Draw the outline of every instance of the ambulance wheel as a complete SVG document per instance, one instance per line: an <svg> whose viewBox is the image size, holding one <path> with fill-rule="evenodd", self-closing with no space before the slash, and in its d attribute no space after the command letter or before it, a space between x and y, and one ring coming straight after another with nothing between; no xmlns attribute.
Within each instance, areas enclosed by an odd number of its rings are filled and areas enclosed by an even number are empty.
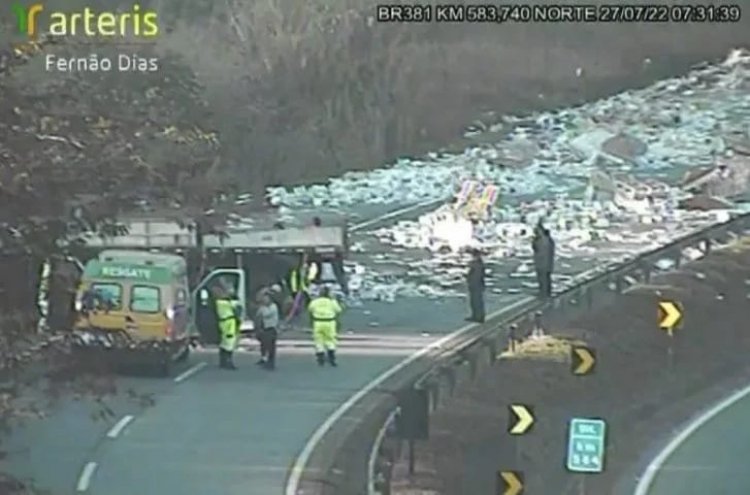
<svg viewBox="0 0 750 495"><path fill-rule="evenodd" d="M76 365L84 367L90 364L90 360L92 359L90 350L86 347L82 345L78 344L73 344L71 348L71 356L74 361Z"/></svg>
<svg viewBox="0 0 750 495"><path fill-rule="evenodd" d="M179 363L183 363L187 361L190 355L190 347L189 343L186 343L186 344L182 350L178 355L175 360L175 362Z"/></svg>
<svg viewBox="0 0 750 495"><path fill-rule="evenodd" d="M172 367L172 357L166 352L160 359L157 365L157 372L159 376L164 377L168 377L171 375Z"/></svg>

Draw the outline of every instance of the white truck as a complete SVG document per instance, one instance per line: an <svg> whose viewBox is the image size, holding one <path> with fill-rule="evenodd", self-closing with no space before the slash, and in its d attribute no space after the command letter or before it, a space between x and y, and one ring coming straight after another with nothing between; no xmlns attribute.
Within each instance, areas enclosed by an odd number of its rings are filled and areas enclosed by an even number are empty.
<svg viewBox="0 0 750 495"><path fill-rule="evenodd" d="M214 310L210 308L208 290L218 279L231 290L241 309L243 317L242 332L253 332L251 307L254 296L260 288L286 279L288 273L299 261L305 253L322 264L329 263L337 265L336 273L342 273L341 267L347 251L347 227L345 222L336 225L279 227L270 225L266 228L250 227L225 227L223 233L198 235L194 223L182 224L166 218L135 217L120 219L120 223L127 228L127 234L108 237L91 235L84 238L84 245L69 248L75 257L83 261L93 258L104 249L142 250L152 252L180 253L187 258L191 281L192 305L196 312L193 316L200 323L201 313ZM200 340L206 343L215 343L217 336L209 330L200 334Z"/></svg>

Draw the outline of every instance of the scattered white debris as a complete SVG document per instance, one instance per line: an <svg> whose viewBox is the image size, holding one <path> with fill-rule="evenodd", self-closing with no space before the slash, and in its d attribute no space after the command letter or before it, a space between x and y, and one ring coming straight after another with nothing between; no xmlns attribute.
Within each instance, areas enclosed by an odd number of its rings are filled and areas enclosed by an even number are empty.
<svg viewBox="0 0 750 495"><path fill-rule="evenodd" d="M577 107L519 117L503 117L502 122L489 128L490 133L504 133L497 143L468 148L458 155L432 154L422 160L400 160L392 167L366 172L350 172L325 184L269 189L270 202L293 210L311 206L356 209L361 205L382 204L394 207L436 199L449 199L467 178L494 184L499 188L499 198L489 221L477 225L455 214L447 203L418 219L375 231L370 243L359 236L351 249L365 262L348 266L353 300L393 301L400 296L443 297L464 292L467 247L482 247L491 271L489 291L498 294L513 294L535 285L530 246L533 225L542 218L556 240L558 261L572 265L566 271L626 260L703 226L728 220L733 210L685 211L679 207L687 195L680 182L688 171L701 167L710 169L723 163L745 182L750 182L750 168L729 150L742 148L732 136L748 137L750 116L750 51L734 50L722 64L701 67L682 77L661 81L645 89L624 92L609 98ZM667 270L675 266L672 260L659 260L658 269ZM399 273L387 273L376 265L400 266ZM574 283L562 273L554 282L559 285ZM372 242L379 246L377 255L366 256ZM693 249L685 253L690 259L703 254ZM482 133L481 126L474 126L472 133ZM736 190L713 186L712 191Z"/></svg>
<svg viewBox="0 0 750 495"><path fill-rule="evenodd" d="M621 164L630 171L650 173L674 167L683 168L710 164L726 147L723 136L738 132L747 134L747 120L750 113L750 96L744 88L750 78L750 52L735 49L722 64L700 68L680 77L661 81L645 89L624 92L609 98L577 107L519 117L504 117L503 122L488 129L493 133L512 127L506 137L496 144L470 148L457 155L432 155L420 160L401 159L392 167L365 172L349 172L324 184L291 188L271 188L268 193L273 203L295 208L312 206L355 207L362 204L408 204L449 197L461 181L471 175L500 185L501 198L539 194L552 195L565 192L585 179L601 153L596 153L606 141L617 136L627 136L630 142L642 143L649 151L636 157L635 165ZM600 143L589 143L590 154L583 158L576 153L576 143L592 133L602 139ZM517 163L529 163L519 169Z"/></svg>

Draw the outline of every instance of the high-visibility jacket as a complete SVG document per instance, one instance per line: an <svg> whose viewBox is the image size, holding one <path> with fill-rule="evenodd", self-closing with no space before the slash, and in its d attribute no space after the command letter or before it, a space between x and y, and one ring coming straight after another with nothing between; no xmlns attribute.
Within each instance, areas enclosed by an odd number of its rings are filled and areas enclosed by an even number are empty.
<svg viewBox="0 0 750 495"><path fill-rule="evenodd" d="M300 272L298 268L293 268L290 273L289 278L289 287L292 293L295 294L301 291L306 290L306 285L303 280L301 280Z"/></svg>
<svg viewBox="0 0 750 495"><path fill-rule="evenodd" d="M231 339L236 336L238 327L238 320L234 304L230 299L222 298L216 300L217 316L222 339Z"/></svg>
<svg viewBox="0 0 750 495"><path fill-rule="evenodd" d="M310 284L317 277L318 271L317 263L311 263L302 271L305 272L303 276L299 268L293 268L290 274L289 287L292 293L295 293L303 291L305 292L309 290Z"/></svg>
<svg viewBox="0 0 750 495"><path fill-rule="evenodd" d="M318 263L313 261L308 264L306 278L308 283L317 280L320 269L319 268Z"/></svg>
<svg viewBox="0 0 750 495"><path fill-rule="evenodd" d="M329 297L320 296L312 300L308 306L309 311L313 321L313 324L317 322L335 322L343 310L337 300Z"/></svg>

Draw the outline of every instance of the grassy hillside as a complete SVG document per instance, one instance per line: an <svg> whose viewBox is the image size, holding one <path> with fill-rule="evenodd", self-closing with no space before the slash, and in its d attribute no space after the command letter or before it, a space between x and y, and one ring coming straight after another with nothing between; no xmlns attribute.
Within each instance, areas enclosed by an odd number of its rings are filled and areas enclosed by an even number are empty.
<svg viewBox="0 0 750 495"><path fill-rule="evenodd" d="M262 182L284 182L324 177L339 170L370 168L399 155L418 153L455 139L466 124L483 111L515 112L562 105L604 95L683 71L695 62L723 56L729 48L750 42L750 21L732 25L586 25L582 24L502 25L375 24L370 22L376 2L360 0L317 2L291 2L279 0L233 1L231 11L216 3L210 19L179 23L164 41L165 48L180 52L206 86L207 96L224 123L225 147L245 177ZM583 77L576 77L576 68L583 68Z"/></svg>
<svg viewBox="0 0 750 495"><path fill-rule="evenodd" d="M302 3L285 0L155 0L141 3L157 10L163 28L155 47L161 53L171 55L197 76L214 123L221 133L223 168L245 186L315 180L343 170L376 167L397 156L419 153L457 139L465 125L485 111L514 112L558 106L597 97L685 70L692 63L723 56L730 48L750 42L750 20L735 24L620 24L532 24L498 25L380 24L372 22L376 2L369 0L316 0ZM83 5L112 7L110 1L56 0L67 9ZM578 67L584 69L581 77L575 76ZM86 54L92 47L79 47ZM124 47L131 52L142 47Z"/></svg>

